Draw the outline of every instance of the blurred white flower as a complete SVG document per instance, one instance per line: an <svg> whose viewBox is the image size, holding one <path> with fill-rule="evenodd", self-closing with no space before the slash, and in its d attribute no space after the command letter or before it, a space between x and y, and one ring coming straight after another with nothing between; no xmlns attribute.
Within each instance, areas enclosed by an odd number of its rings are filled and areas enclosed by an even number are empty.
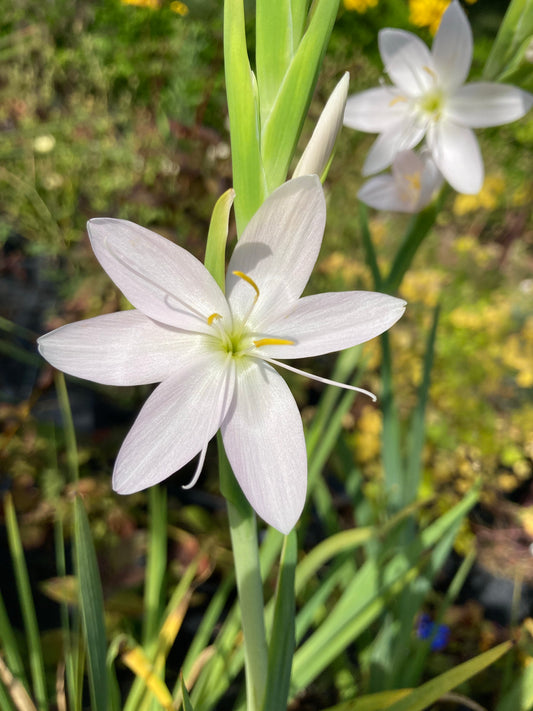
<svg viewBox="0 0 533 711"><path fill-rule="evenodd" d="M508 123L524 116L533 104L533 95L512 86L490 82L465 83L471 65L473 44L471 29L465 14L457 0L453 0L444 14L431 50L415 35L404 30L384 29L379 34L380 51L387 73L394 84L365 91L348 98L344 119L345 125L363 131L380 134L373 145L363 167L363 175L371 175L389 166L397 153L414 147L425 137L435 163L450 185L459 192L475 194L482 188L484 171L478 143L472 129Z"/></svg>
<svg viewBox="0 0 533 711"><path fill-rule="evenodd" d="M427 150L418 155L412 150L399 152L394 159L391 174L383 174L372 178L365 182L358 193L358 198L369 206L379 210L387 210L410 213L417 213L429 204L436 190L442 186L443 178Z"/></svg>

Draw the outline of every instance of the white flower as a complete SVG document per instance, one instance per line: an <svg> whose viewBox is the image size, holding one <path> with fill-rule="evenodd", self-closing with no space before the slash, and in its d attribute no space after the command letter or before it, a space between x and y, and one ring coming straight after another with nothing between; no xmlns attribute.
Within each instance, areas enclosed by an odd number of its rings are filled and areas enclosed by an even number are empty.
<svg viewBox="0 0 533 711"><path fill-rule="evenodd" d="M130 385L160 382L145 404L123 444L114 467L113 486L120 493L133 493L163 480L201 453L193 484L200 473L209 441L220 427L225 449L238 482L252 506L268 523L287 533L298 519L305 501L307 466L303 428L295 400L272 364L301 372L274 359L313 356L346 348L370 339L390 327L403 314L405 302L390 296L368 292L328 293L300 298L317 258L325 224L325 202L318 177L305 176L281 185L264 203L247 226L230 259L225 296L203 264L185 250L153 232L126 221L103 218L88 222L90 240L99 262L136 309L97 317L60 328L38 339L40 352L51 364L70 374L105 384Z"/></svg>
<svg viewBox="0 0 533 711"><path fill-rule="evenodd" d="M436 190L441 187L443 180L442 176L436 167L428 152L424 151L419 155L411 150L400 152L395 156L390 174L383 174L372 178L363 184L358 193L358 197L361 201L378 210L387 210L411 213L417 213L429 204Z"/></svg>
<svg viewBox="0 0 533 711"><path fill-rule="evenodd" d="M339 132L342 126L349 85L349 72L345 73L333 91L321 114L311 137L294 171L293 178L304 175L315 174L321 177L328 165Z"/></svg>
<svg viewBox="0 0 533 711"><path fill-rule="evenodd" d="M476 137L471 129L503 124L523 117L533 104L533 95L509 85L489 82L464 83L470 70L473 43L471 29L465 14L457 0L453 0L444 14L431 50L414 34L402 30L386 29L379 32L380 53L393 85L367 90L348 99L344 119L345 125L363 131L380 134L372 146L363 168L364 176L376 173L389 166L398 152L412 148L425 136L435 164L453 188L462 193L478 193L483 184L483 163Z"/></svg>

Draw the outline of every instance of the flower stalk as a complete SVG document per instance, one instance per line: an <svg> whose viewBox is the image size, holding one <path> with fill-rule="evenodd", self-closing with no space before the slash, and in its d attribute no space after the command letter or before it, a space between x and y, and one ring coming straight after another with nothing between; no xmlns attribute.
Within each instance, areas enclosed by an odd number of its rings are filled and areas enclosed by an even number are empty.
<svg viewBox="0 0 533 711"><path fill-rule="evenodd" d="M261 711L265 694L268 657L264 619L264 603L259 561L256 517L252 508L245 498L234 476L225 452L220 432L217 436L220 483L221 490L227 501L228 518L234 558L235 573L240 606L244 645L246 683L248 704L247 711Z"/></svg>

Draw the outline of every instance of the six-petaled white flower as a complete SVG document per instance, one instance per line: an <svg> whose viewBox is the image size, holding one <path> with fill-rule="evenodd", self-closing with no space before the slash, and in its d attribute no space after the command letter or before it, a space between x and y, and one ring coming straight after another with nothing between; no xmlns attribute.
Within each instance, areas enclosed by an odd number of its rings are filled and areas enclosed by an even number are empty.
<svg viewBox="0 0 533 711"><path fill-rule="evenodd" d="M316 176L304 176L284 184L265 201L248 225L232 254L227 274L225 295L202 263L184 249L149 230L123 220L99 219L89 221L88 229L93 249L100 263L135 308L63 326L39 339L39 351L51 364L68 373L104 384L121 385L160 383L148 399L121 447L114 469L113 486L120 493L135 492L162 481L200 453L199 463L191 486L199 475L209 441L220 427L225 449L242 491L262 518L285 534L298 519L305 501L307 466L303 428L297 405L287 386L271 364L302 372L276 360L314 356L357 345L385 331L404 313L404 301L390 296L371 292L327 293L300 298L317 258L322 241L326 210L321 184Z"/></svg>
<svg viewBox="0 0 533 711"><path fill-rule="evenodd" d="M444 14L431 50L416 36L409 32L395 29L385 29L379 32L379 47L386 71L394 84L365 91L348 98L344 120L345 125L363 131L380 134L374 143L363 166L363 175L371 175L389 166L397 153L414 147L425 137L435 163L452 187L461 193L478 193L483 183L483 163L478 143L472 129L505 124L524 116L533 104L533 95L512 86L490 82L464 83L470 70L473 46L471 27L457 0L453 0Z"/></svg>
<svg viewBox="0 0 533 711"><path fill-rule="evenodd" d="M387 210L411 213L417 213L429 204L436 190L442 186L443 178L427 151L417 154L411 150L398 152L393 162L391 173L378 175L365 182L358 193L358 197L361 201L378 210Z"/></svg>

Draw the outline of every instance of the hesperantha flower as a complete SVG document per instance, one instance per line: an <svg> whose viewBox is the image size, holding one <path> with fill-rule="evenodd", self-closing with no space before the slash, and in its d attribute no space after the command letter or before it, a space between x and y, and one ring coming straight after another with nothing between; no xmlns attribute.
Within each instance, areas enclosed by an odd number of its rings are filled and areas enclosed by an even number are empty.
<svg viewBox="0 0 533 711"><path fill-rule="evenodd" d="M344 118L345 125L362 131L379 134L370 151L363 167L363 175L375 174L389 166L398 152L415 147L424 137L437 167L451 186L459 192L475 194L482 188L484 170L481 153L473 129L508 123L524 116L533 104L533 95L510 85L488 82L465 83L471 65L473 45L471 29L465 14L457 0L453 0L444 14L431 50L416 36L409 32L395 29L383 29L378 35L380 51L387 73L394 84L364 91L348 98Z"/></svg>
<svg viewBox="0 0 533 711"><path fill-rule="evenodd" d="M301 296L318 256L325 224L325 202L318 176L304 176L284 184L268 197L245 229L230 258L225 295L202 263L180 246L129 221L101 218L90 220L87 227L96 258L135 309L104 315L62 327L38 339L40 353L54 366L70 374L108 385L133 385L160 383L148 398L120 449L113 473L113 487L121 494L136 492L164 480L199 454L198 466L189 487L198 480L210 439L220 428L228 460L248 501L263 519L285 534L295 525L306 499L307 463L303 428L296 402L274 365L302 372L277 360L316 356L359 344L382 333L399 319L406 303L385 294L357 291Z"/></svg>
<svg viewBox="0 0 533 711"><path fill-rule="evenodd" d="M388 210L409 213L416 213L420 211L430 203L436 190L440 189L443 179L428 151L422 151L419 155L411 150L399 152L393 160L391 173L381 174L366 181L358 192L358 197L361 201L378 210Z"/></svg>

